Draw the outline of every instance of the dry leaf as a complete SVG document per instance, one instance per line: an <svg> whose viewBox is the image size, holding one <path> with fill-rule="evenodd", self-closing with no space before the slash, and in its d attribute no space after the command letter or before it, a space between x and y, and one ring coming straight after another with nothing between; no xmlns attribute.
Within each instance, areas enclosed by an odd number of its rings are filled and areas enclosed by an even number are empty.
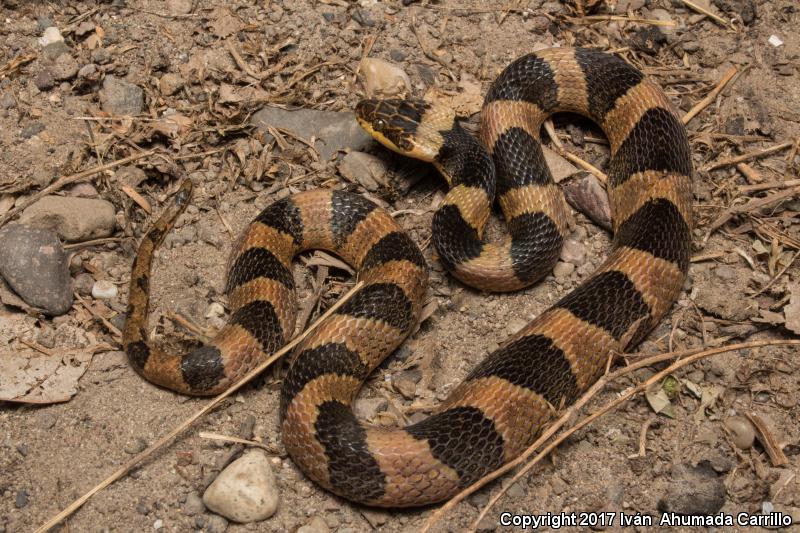
<svg viewBox="0 0 800 533"><path fill-rule="evenodd" d="M476 81L466 78L462 78L458 85L459 92L445 91L437 87L433 87L425 94L424 99L429 102L436 103L455 110L458 116L468 117L480 111L483 104L483 97L481 91L481 85Z"/></svg>
<svg viewBox="0 0 800 533"><path fill-rule="evenodd" d="M784 307L785 327L794 333L800 335L800 283L795 283L789 286L790 298L789 304Z"/></svg>
<svg viewBox="0 0 800 533"><path fill-rule="evenodd" d="M77 382L85 372L93 356L93 351L88 349L74 349L72 350L58 350L62 357L41 355L28 356L16 353L0 353L0 400L24 403L43 404L65 402L77 393Z"/></svg>

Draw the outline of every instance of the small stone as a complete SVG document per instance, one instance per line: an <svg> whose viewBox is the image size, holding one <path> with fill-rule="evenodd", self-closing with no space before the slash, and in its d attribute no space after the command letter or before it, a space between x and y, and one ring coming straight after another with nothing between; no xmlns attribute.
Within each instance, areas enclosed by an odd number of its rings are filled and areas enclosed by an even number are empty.
<svg viewBox="0 0 800 533"><path fill-rule="evenodd" d="M363 77L366 96L372 98L389 98L407 95L411 92L411 83L409 78L402 68L394 64L379 58L365 58L361 64L360 71Z"/></svg>
<svg viewBox="0 0 800 533"><path fill-rule="evenodd" d="M52 230L29 227L22 224L14 224L0 230L0 267L0 274L23 300L31 306L43 309L45 313L54 316L64 314L71 308L73 300L68 258L56 234Z"/></svg>
<svg viewBox="0 0 800 533"><path fill-rule="evenodd" d="M549 481L552 489L554 493L558 495L562 494L568 490L568 486L559 476L555 476Z"/></svg>
<svg viewBox="0 0 800 533"><path fill-rule="evenodd" d="M88 273L81 273L76 276L73 283L74 290L81 296L88 296L92 294L92 291L95 284L95 281L92 275Z"/></svg>
<svg viewBox="0 0 800 533"><path fill-rule="evenodd" d="M360 184L366 189L371 192L377 191L380 186L387 186L386 175L389 169L383 159L377 157L363 152L354 151L345 155L338 167L339 171L346 179Z"/></svg>
<svg viewBox="0 0 800 533"><path fill-rule="evenodd" d="M98 192L96 188L90 183L85 182L83 183L79 183L75 185L68 190L68 195L73 197L88 198L94 198L98 196Z"/></svg>
<svg viewBox="0 0 800 533"><path fill-rule="evenodd" d="M41 32L52 26L55 26L55 23L51 15L45 15L37 18L37 27Z"/></svg>
<svg viewBox="0 0 800 533"><path fill-rule="evenodd" d="M575 265L572 263L567 263L562 261L558 261L553 269L553 274L557 280L565 280L571 276L575 269Z"/></svg>
<svg viewBox="0 0 800 533"><path fill-rule="evenodd" d="M9 91L5 91L0 99L0 108L5 109L11 109L16 107L17 103L14 95L11 90L7 90Z"/></svg>
<svg viewBox="0 0 800 533"><path fill-rule="evenodd" d="M236 522L245 523L263 520L273 515L278 507L279 495L275 478L267 456L263 451L256 449L248 452L225 468L203 494L203 501L210 510Z"/></svg>
<svg viewBox="0 0 800 533"><path fill-rule="evenodd" d="M506 325L505 331L506 335L510 336L515 334L518 332L528 324L528 321L518 316L512 316L508 321Z"/></svg>
<svg viewBox="0 0 800 533"><path fill-rule="evenodd" d="M193 4L192 0L166 0L165 5L167 12L176 15L183 15L191 13Z"/></svg>
<svg viewBox="0 0 800 533"><path fill-rule="evenodd" d="M79 78L87 79L93 77L98 71L97 65L93 63L89 63L80 68L77 74Z"/></svg>
<svg viewBox="0 0 800 533"><path fill-rule="evenodd" d="M560 256L561 261L572 264L576 266L580 266L585 262L586 254L586 248L582 243L573 239L567 239L563 244Z"/></svg>
<svg viewBox="0 0 800 533"><path fill-rule="evenodd" d="M91 292L92 297L96 299L112 299L116 297L118 293L118 289L116 285L110 281L106 280L99 280L94 283Z"/></svg>
<svg viewBox="0 0 800 533"><path fill-rule="evenodd" d="M747 418L740 416L733 416L726 419L723 426L730 432L733 443L739 448L744 450L749 449L753 445L755 438L755 430L752 424Z"/></svg>
<svg viewBox="0 0 800 533"><path fill-rule="evenodd" d="M83 241L96 238L107 237L112 234L116 226L115 209L111 203L106 200L55 196L44 197L24 210L19 222L35 227L50 229L57 232L60 237L67 241Z"/></svg>
<svg viewBox="0 0 800 533"><path fill-rule="evenodd" d="M59 55L52 67L52 74L56 81L65 81L73 78L77 75L79 68L78 64L74 57L70 54L67 53Z"/></svg>
<svg viewBox="0 0 800 533"><path fill-rule="evenodd" d="M159 89L163 95L170 96L178 92L184 85L184 80L179 74L173 73L165 73L159 81Z"/></svg>
<svg viewBox="0 0 800 533"><path fill-rule="evenodd" d="M97 48L92 51L91 56L92 62L101 65L109 63L112 59L110 54L108 50L104 48Z"/></svg>
<svg viewBox="0 0 800 533"><path fill-rule="evenodd" d="M224 533L227 529L228 525L228 521L224 517L217 515L208 515L207 521L206 519L205 524L205 531L208 533Z"/></svg>
<svg viewBox="0 0 800 533"><path fill-rule="evenodd" d="M665 488L666 494L658 500L657 507L661 512L673 512L688 515L712 515L718 512L725 503L726 489L723 481L724 477L720 477L707 462L703 461L696 466L684 464L677 465L673 468L671 480Z"/></svg>
<svg viewBox="0 0 800 533"><path fill-rule="evenodd" d="M55 80L53 74L49 69L46 68L39 71L36 75L34 79L34 83L37 88L41 91L47 91L53 88L55 84Z"/></svg>
<svg viewBox="0 0 800 533"><path fill-rule="evenodd" d="M318 516L315 516L306 524L297 529L296 533L330 533L330 529L324 519Z"/></svg>
<svg viewBox="0 0 800 533"><path fill-rule="evenodd" d="M23 508L27 506L29 502L29 494L27 490L21 489L16 493L15 500L15 506L18 508Z"/></svg>
<svg viewBox="0 0 800 533"><path fill-rule="evenodd" d="M566 159L554 151L542 145L542 149L546 163L550 171L554 181L558 183L575 174L580 170Z"/></svg>
<svg viewBox="0 0 800 533"><path fill-rule="evenodd" d="M57 41L52 43L51 43L44 47L42 54L45 60L50 62L54 61L63 54L69 54L71 51L64 41Z"/></svg>
<svg viewBox="0 0 800 533"><path fill-rule="evenodd" d="M46 129L44 123L38 121L34 121L27 124L22 130L20 134L22 138L28 139L40 133Z"/></svg>
<svg viewBox="0 0 800 533"><path fill-rule="evenodd" d="M519 482L515 482L510 486L508 487L507 491L506 491L509 497L516 499L524 497L526 493L524 489Z"/></svg>
<svg viewBox="0 0 800 533"><path fill-rule="evenodd" d="M143 498L140 498L135 508L138 514L145 515L145 516L149 514L150 513L150 509L147 505Z"/></svg>
<svg viewBox="0 0 800 533"><path fill-rule="evenodd" d="M153 527L155 530L159 530L163 528L164 527L164 523L162 519L158 519L153 523Z"/></svg>
<svg viewBox="0 0 800 533"><path fill-rule="evenodd" d="M376 529L385 524L386 524L388 516L386 512L367 509L362 509L361 513L367 521L371 525L373 529Z"/></svg>
<svg viewBox="0 0 800 533"><path fill-rule="evenodd" d="M416 385L414 381L407 376L402 374L396 377L392 381L394 387L405 399L410 400L414 399L416 395Z"/></svg>
<svg viewBox="0 0 800 533"><path fill-rule="evenodd" d="M353 410L357 418L364 420L371 420L380 412L384 410L388 407L388 401L384 398L359 398L354 403Z"/></svg>
<svg viewBox="0 0 800 533"><path fill-rule="evenodd" d="M136 115L142 111L144 104L144 94L142 89L136 85L110 75L104 79L103 86L99 94L102 107L103 110L114 115Z"/></svg>
<svg viewBox="0 0 800 533"><path fill-rule="evenodd" d="M568 203L577 210L583 213L594 222L604 228L609 230L612 228L611 221L611 211L607 193L595 176L588 174L585 176L568 182L563 185L564 194Z"/></svg>
<svg viewBox="0 0 800 533"><path fill-rule="evenodd" d="M64 42L64 39L57 27L51 25L46 27L41 38L39 38L39 43L43 48L51 44L58 42Z"/></svg>
<svg viewBox="0 0 800 533"><path fill-rule="evenodd" d="M201 497L197 492L192 492L188 494L183 506L183 513L188 516L192 516L197 515L203 513L206 509Z"/></svg>
<svg viewBox="0 0 800 533"><path fill-rule="evenodd" d="M205 315L204 313L205 318L220 317L225 314L225 309L223 305L217 302L212 302L207 308Z"/></svg>
<svg viewBox="0 0 800 533"><path fill-rule="evenodd" d="M77 28L75 29L75 33L78 37L82 37L87 35L95 31L95 24L88 20L79 24Z"/></svg>
<svg viewBox="0 0 800 533"><path fill-rule="evenodd" d="M132 455L140 453L147 448L147 442L141 437L136 437L133 441L129 442L123 449L124 452Z"/></svg>

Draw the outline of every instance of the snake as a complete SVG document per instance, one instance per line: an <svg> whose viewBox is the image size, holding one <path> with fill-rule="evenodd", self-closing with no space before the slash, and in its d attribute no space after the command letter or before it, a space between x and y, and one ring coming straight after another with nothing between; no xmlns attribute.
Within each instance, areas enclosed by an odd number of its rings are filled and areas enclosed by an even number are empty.
<svg viewBox="0 0 800 533"><path fill-rule="evenodd" d="M552 48L527 54L510 63L490 85L481 110L479 138L469 134L453 111L439 103L417 99L361 100L354 109L358 123L379 142L394 151L434 164L450 186L433 217L431 232L438 259L460 282L484 291L514 291L530 285L550 272L570 231L570 211L547 166L539 135L543 122L555 112L573 112L589 118L602 127L610 147L606 186L612 213L613 246L606 260L577 286L485 357L425 420L403 427L381 427L357 419L351 406L366 377L413 332L420 322L428 284L426 260L419 248L388 211L363 196L346 190L315 189L293 194L268 205L244 230L231 255L225 291L231 313L228 321L210 341L185 353L175 353L150 342L147 329L151 263L156 249L191 198L191 181L184 181L163 214L142 239L133 265L123 343L132 368L152 383L189 395L215 395L227 389L290 340L295 328L297 290L291 260L305 249L329 250L354 267L362 286L294 348L281 388L280 425L284 447L299 468L323 488L355 502L380 507L420 506L444 500L520 455L560 409L572 403L602 375L611 357L636 347L659 322L679 296L687 277L692 235L692 160L686 130L660 87L618 55L587 48ZM483 233L496 199L509 232L501 242L487 242Z"/></svg>

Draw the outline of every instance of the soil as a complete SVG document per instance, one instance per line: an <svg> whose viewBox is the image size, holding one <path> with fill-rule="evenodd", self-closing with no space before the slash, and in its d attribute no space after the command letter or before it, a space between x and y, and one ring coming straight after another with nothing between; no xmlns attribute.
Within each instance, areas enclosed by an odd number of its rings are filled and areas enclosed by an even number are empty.
<svg viewBox="0 0 800 533"><path fill-rule="evenodd" d="M705 240L709 226L726 208L775 191L742 192L741 187L798 178L799 159L792 147L749 162L750 168L704 168L729 157L800 138L800 10L793 0L714 0L709 7L723 22L700 15L676 0L562 3L551 1L465 3L449 0L415 3L330 0L217 1L143 0L48 2L2 1L0 36L0 196L18 203L60 177L154 149L165 155L140 158L130 165L93 174L89 194L111 201L117 210L116 240L72 248L71 273L114 281L120 293L112 300L77 302L66 316L46 318L0 303L2 352L37 354L30 344L53 351L111 345L95 354L71 401L49 405L0 403L0 532L32 531L207 403L149 385L131 370L112 329L123 324L130 266L137 241L153 220L121 187L127 184L159 213L184 174L196 182L194 202L158 255L152 282L151 329L158 339L197 340L196 336L170 318L176 313L201 328L218 328L225 318L210 311L222 305L225 264L235 237L262 208L287 193L322 186L364 190L340 176L337 163L317 160L306 144L288 135L275 148L264 134L249 126L248 117L264 104L339 111L352 109L364 92L356 74L362 53L392 61L405 70L417 97L433 88L456 95L471 81L483 90L513 58L545 46L595 46L619 52L659 82L683 114L700 101L733 66L742 72L688 124L695 162L696 227L694 257L685 292L661 324L638 349L638 355L756 340L792 338L788 305L800 297L800 262L790 263L800 241L800 201L791 197L735 216ZM576 433L510 490L480 527L501 530L500 513L619 512L656 515L688 498L706 482L722 491L722 513L780 511L800 522L800 359L790 346L725 352L679 370L668 417L640 395ZM99 492L59 527L61 531L292 531L318 516L334 531L417 531L434 509L372 511L330 495L300 474L282 447L277 412L282 365L278 365L255 384L240 391L127 476ZM366 383L359 409L380 424L415 420L442 399L486 353L586 278L610 251L611 236L577 212L573 238L585 248L585 259L515 294L481 294L456 282L442 270L429 243L432 213L445 188L426 166L408 163L375 146L371 151L387 163L392 178L424 174L406 195L384 188L371 194L393 210L409 210L397 219L423 247L432 270L430 298L437 306L428 320ZM251 437L272 448L281 501L276 515L260 523L230 524L192 505L232 445L200 437L200 431L235 436L250 416L256 420ZM557 117L556 127L567 150L602 169L609 156L600 131L581 118ZM750 449L737 449L723 425L728 416L747 413L761 417L788 458L788 465L774 465L760 440ZM134 119L115 118L104 109L99 90L110 75L143 88L144 108ZM502 479L461 502L438 527L443 531L463 531L502 484ZM331 267L312 319L354 283L343 271ZM82 71L76 75L70 58L49 59L38 41L49 24L61 29L67 53ZM608 386L587 408L590 413L659 368L644 368ZM296 263L301 308L311 302L319 268ZM185 119L178 131L159 131L159 119L175 112ZM634 19L671 19L678 28L608 18L611 14ZM233 44L245 66L263 78L253 77L231 55L225 42ZM702 530L706 528L662 526L651 530Z"/></svg>

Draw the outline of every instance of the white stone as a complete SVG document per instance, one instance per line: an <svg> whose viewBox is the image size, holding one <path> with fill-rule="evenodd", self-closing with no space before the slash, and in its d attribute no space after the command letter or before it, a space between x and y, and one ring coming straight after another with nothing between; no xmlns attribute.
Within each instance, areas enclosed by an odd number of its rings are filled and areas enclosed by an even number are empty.
<svg viewBox="0 0 800 533"><path fill-rule="evenodd" d="M116 297L118 293L118 289L115 284L107 280L98 280L93 285L91 293L93 298L98 299L112 299Z"/></svg>
<svg viewBox="0 0 800 533"><path fill-rule="evenodd" d="M584 245L579 241L572 239L567 239L564 243L561 251L560 258L564 262L579 266L584 263L586 255L586 250Z"/></svg>
<svg viewBox="0 0 800 533"><path fill-rule="evenodd" d="M220 317L225 314L225 310L222 304L216 302L212 302L208 307L205 314L205 318Z"/></svg>
<svg viewBox="0 0 800 533"><path fill-rule="evenodd" d="M263 520L273 515L277 509L279 496L275 478L267 455L264 451L257 449L248 452L225 468L203 494L203 501L210 510L233 521L245 523Z"/></svg>
<svg viewBox="0 0 800 533"><path fill-rule="evenodd" d="M368 97L394 97L409 94L411 90L411 83L409 77L399 66L379 58L365 58L361 63L360 67L364 82L365 92Z"/></svg>
<svg viewBox="0 0 800 533"><path fill-rule="evenodd" d="M773 34L769 37L768 42L770 44L774 47L778 47L784 44L784 43L778 36Z"/></svg>
<svg viewBox="0 0 800 533"><path fill-rule="evenodd" d="M54 26L49 26L51 27L46 28L41 38L39 38L39 44L43 47L53 43L61 41L63 43L64 39L60 32L58 28Z"/></svg>

